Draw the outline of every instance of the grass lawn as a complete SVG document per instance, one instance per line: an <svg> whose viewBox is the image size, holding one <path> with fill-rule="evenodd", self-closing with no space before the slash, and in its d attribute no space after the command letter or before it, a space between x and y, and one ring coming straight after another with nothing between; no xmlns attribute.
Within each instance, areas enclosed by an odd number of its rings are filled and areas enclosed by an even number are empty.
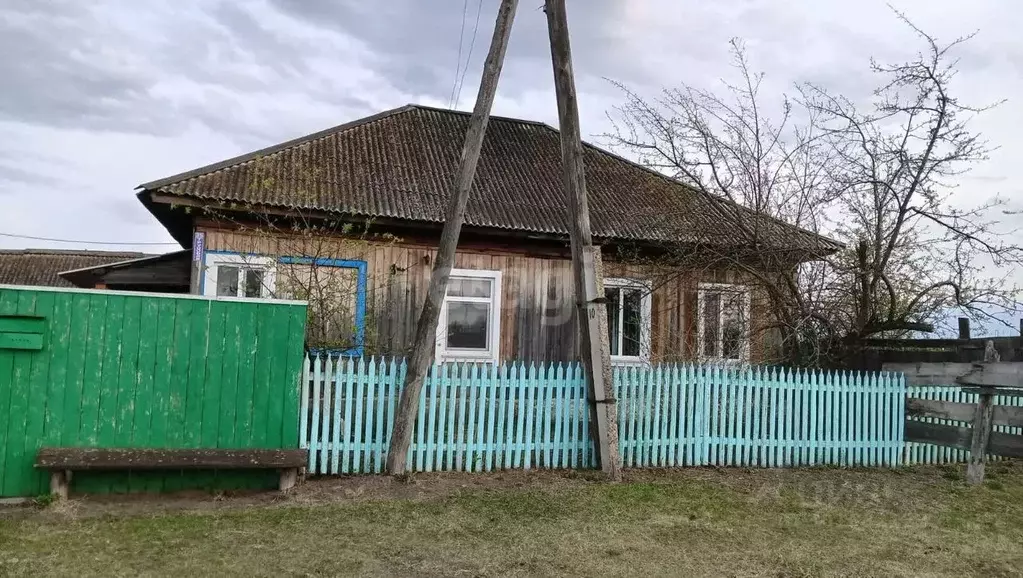
<svg viewBox="0 0 1023 578"><path fill-rule="evenodd" d="M368 575L473 576L486 575L841 576L1023 576L1023 464L989 465L990 478L984 487L968 488L962 483L961 467L896 470L697 470L628 473L628 483L608 485L578 474L421 475L408 485L384 478L356 478L312 481L284 499L258 497L114 498L76 500L47 508L0 508L0 575Z"/></svg>

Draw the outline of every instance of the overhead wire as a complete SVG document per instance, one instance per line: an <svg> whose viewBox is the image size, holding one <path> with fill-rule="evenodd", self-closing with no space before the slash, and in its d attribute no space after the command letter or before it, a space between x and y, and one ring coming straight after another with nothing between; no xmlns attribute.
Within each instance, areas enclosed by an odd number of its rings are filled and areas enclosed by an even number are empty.
<svg viewBox="0 0 1023 578"><path fill-rule="evenodd" d="M461 66L463 42L464 41L465 23L468 7L468 0L464 0L459 39L458 50L456 61L456 68L453 79L453 83L449 100L448 109L453 108L455 99L455 93L458 86L460 66Z"/></svg>
<svg viewBox="0 0 1023 578"><path fill-rule="evenodd" d="M179 243L171 242L108 242L84 240L76 240L56 238L34 236L5 233L0 232L0 236L5 237L32 240L78 244L97 245L122 245L126 246L130 245L147 246L179 246Z"/></svg>
<svg viewBox="0 0 1023 578"><path fill-rule="evenodd" d="M462 88L464 84L466 73L470 64L473 50L478 31L482 7L482 0L479 0L477 8L477 13L465 64L462 70L461 78L458 83L457 91L454 100L453 108L457 108Z"/></svg>

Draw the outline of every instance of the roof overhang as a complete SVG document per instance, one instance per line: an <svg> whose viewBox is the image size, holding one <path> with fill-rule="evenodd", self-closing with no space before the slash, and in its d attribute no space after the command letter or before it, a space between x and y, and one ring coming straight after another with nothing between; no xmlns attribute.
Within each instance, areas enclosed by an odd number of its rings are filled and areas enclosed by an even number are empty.
<svg viewBox="0 0 1023 578"><path fill-rule="evenodd" d="M94 288L99 283L103 283L105 278L111 273L135 269L142 270L155 264L179 261L189 261L191 257L191 250L181 250L159 255L145 257L66 271L58 273L58 276L78 287L85 288ZM184 288L188 286L188 278L182 280ZM161 285L166 285L166 283L157 283Z"/></svg>

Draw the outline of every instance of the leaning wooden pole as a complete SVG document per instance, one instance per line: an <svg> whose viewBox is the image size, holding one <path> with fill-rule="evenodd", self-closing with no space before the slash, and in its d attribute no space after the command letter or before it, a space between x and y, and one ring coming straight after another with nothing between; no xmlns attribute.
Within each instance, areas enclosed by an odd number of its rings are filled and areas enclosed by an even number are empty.
<svg viewBox="0 0 1023 578"><path fill-rule="evenodd" d="M407 456L421 392L434 357L437 326L449 275L454 263L456 247L463 222L468 197L472 184L503 63L517 5L517 0L502 0L499 10L489 53L485 61L481 84L464 143L447 210L437 254L434 262L426 301L418 322L403 388L391 436L386 465L387 472L394 475L404 474L407 469Z"/></svg>
<svg viewBox="0 0 1023 578"><path fill-rule="evenodd" d="M546 0L545 12L547 16L559 117L563 166L563 184L567 199L576 307L581 336L581 348L589 395L591 423L596 422L594 442L599 452L600 467L610 480L617 481L621 479L616 401L613 393L609 347L607 343L606 306L604 300L601 255L600 248L593 245L589 217L577 99L573 74L565 0Z"/></svg>

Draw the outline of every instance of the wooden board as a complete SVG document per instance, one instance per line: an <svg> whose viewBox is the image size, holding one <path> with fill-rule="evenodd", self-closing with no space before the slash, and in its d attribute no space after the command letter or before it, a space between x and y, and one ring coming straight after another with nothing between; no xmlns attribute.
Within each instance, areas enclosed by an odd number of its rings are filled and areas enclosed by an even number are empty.
<svg viewBox="0 0 1023 578"><path fill-rule="evenodd" d="M885 363L883 367L884 371L902 373L906 374L907 386L947 386L951 387L974 386L999 386L1023 388L1023 362L1001 362L984 364L964 363Z"/></svg>
<svg viewBox="0 0 1023 578"><path fill-rule="evenodd" d="M1003 433L995 431L991 433L989 442L988 451L989 454L1007 457L1023 458L1023 436Z"/></svg>
<svg viewBox="0 0 1023 578"><path fill-rule="evenodd" d="M972 437L972 428L952 425L930 423L913 420L905 420L905 441L910 442L915 442L931 444L969 450Z"/></svg>
<svg viewBox="0 0 1023 578"><path fill-rule="evenodd" d="M265 468L295 468L305 466L309 451L302 449L163 449L118 448L41 448L37 454L35 467L46 469L91 470L162 469L242 469Z"/></svg>
<svg viewBox="0 0 1023 578"><path fill-rule="evenodd" d="M975 404L958 403L954 402L913 398L906 398L906 415L913 417L926 417L968 422L972 422L976 411Z"/></svg>
<svg viewBox="0 0 1023 578"><path fill-rule="evenodd" d="M976 411L976 404L960 403L947 401L923 399L908 397L906 401L906 415L912 417L925 417L966 422L973 422ZM995 406L994 410L993 425L1016 427L1023 427L1023 407L1003 406Z"/></svg>
<svg viewBox="0 0 1023 578"><path fill-rule="evenodd" d="M916 442L956 448L963 450L970 450L973 431L970 427L957 426L944 424L929 423L913 420L906 420L905 438L906 442ZM987 454L1008 457L1023 457L1023 436L991 431Z"/></svg>

